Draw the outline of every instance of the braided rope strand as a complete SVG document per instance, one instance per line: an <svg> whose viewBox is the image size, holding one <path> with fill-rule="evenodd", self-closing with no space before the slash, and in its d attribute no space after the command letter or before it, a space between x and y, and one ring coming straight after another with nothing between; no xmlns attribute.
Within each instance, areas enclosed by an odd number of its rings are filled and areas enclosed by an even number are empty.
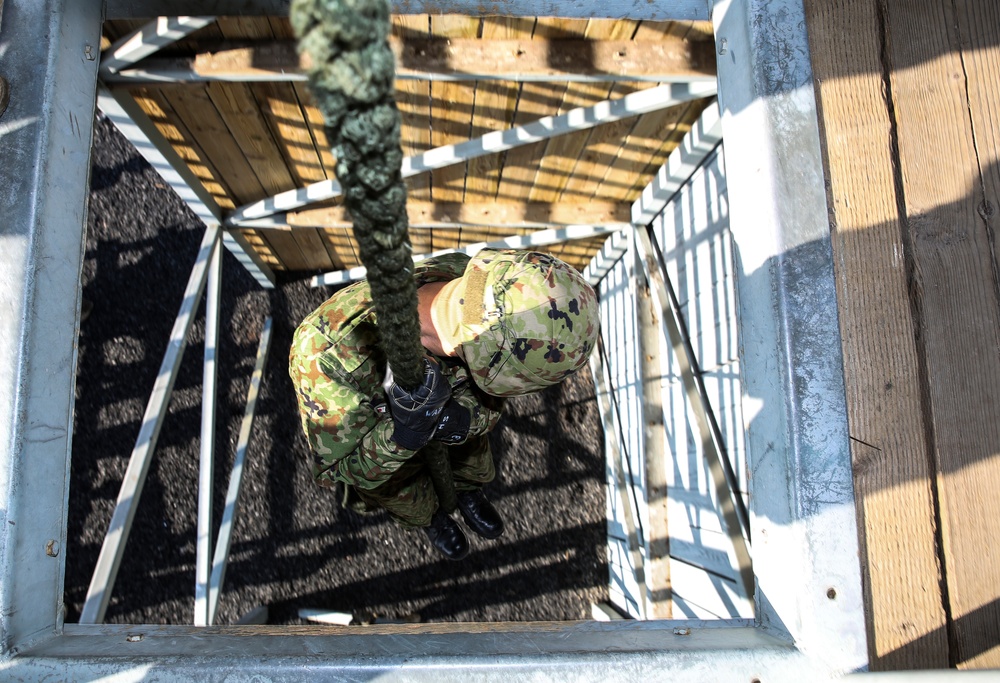
<svg viewBox="0 0 1000 683"><path fill-rule="evenodd" d="M394 99L395 62L387 41L390 30L390 9L386 0L292 0L289 17L299 41L298 50L310 58L309 81L314 98L325 119L326 131L336 162L335 173L343 189L345 205L353 220L353 230L378 316L381 347L400 385L410 390L422 384L424 350L420 342L420 329L406 209L407 193L400 172L403 157L400 140L400 116ZM454 487L446 447L433 441L421 451L432 478L441 508L449 513L456 508Z"/></svg>

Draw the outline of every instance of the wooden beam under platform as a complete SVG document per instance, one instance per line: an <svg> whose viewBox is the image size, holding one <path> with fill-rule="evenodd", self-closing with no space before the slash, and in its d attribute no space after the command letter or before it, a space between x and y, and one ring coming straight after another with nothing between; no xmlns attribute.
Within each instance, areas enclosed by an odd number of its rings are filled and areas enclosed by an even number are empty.
<svg viewBox="0 0 1000 683"><path fill-rule="evenodd" d="M409 226L413 228L455 227L463 225L518 227L541 227L588 224L595 225L628 223L630 219L630 204L621 202L548 203L542 202L476 203L409 201L407 207ZM285 213L285 224L295 227L348 228L353 225L353 221L344 206L337 206Z"/></svg>
<svg viewBox="0 0 1000 683"><path fill-rule="evenodd" d="M393 36L388 39L396 59L398 78L428 80L605 81L636 81L681 82L715 79L716 66L713 42L704 40L693 41L675 36L666 36L658 40L635 41L621 40L500 40L428 38L404 39ZM117 81L189 82L194 81L304 81L309 57L298 54L295 41L259 41L251 44L221 44L193 56L151 59L119 72L110 78Z"/></svg>

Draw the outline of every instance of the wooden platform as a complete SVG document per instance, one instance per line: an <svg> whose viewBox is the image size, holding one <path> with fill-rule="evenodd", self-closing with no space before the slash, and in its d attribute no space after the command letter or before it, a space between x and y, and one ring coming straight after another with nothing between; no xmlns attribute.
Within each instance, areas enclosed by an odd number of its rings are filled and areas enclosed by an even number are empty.
<svg viewBox="0 0 1000 683"><path fill-rule="evenodd" d="M399 56L398 104L403 118L402 141L405 154L414 155L657 86L656 77L713 77L714 55L710 24L695 22L657 22L411 15L394 17L392 43ZM148 67L187 72L192 81L173 83L132 83L127 86L140 106L208 188L225 211L335 176L322 120L305 83L287 77L301 72L289 23L283 17L222 18L156 55ZM411 236L416 254L527 233L542 227L629 221L628 207L707 105L706 98L470 160L408 179ZM284 216L285 227L245 231L249 240L273 269L314 272L359 266L349 221L335 200ZM598 237L543 248L582 269L605 239ZM107 44L141 27L141 22L106 21ZM212 78L258 79L230 83ZM622 80L624 74L645 80Z"/></svg>
<svg viewBox="0 0 1000 683"><path fill-rule="evenodd" d="M994 0L941 1L809 0L805 2L825 150L861 539L873 669L1000 667L1000 287L996 232L1000 207L1000 8Z"/></svg>

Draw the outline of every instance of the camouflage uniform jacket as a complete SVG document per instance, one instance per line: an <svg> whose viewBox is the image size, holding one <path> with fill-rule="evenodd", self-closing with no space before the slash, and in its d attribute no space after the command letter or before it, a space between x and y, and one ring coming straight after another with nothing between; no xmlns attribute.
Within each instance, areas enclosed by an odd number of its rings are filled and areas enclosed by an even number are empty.
<svg viewBox="0 0 1000 683"><path fill-rule="evenodd" d="M303 321L294 335L290 356L289 372L296 390L302 424L313 454L313 476L320 485L330 486L339 481L363 491L370 491L387 482L415 452L397 445L392 439L393 424L385 405L382 384L387 363L380 349L376 315L367 281L361 281L336 293ZM488 396L477 389L471 379L467 367L455 358L441 358L442 366L452 388L453 399L471 411L470 438L484 435L496 426L504 400ZM418 287L433 282L449 281L462 275L469 258L461 254L450 254L416 264L414 276Z"/></svg>

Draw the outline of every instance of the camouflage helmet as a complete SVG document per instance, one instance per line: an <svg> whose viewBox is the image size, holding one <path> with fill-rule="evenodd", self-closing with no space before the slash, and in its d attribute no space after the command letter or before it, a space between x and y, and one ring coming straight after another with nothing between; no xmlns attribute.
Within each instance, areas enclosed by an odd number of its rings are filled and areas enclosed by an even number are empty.
<svg viewBox="0 0 1000 683"><path fill-rule="evenodd" d="M503 397L527 394L557 383L578 370L586 363L596 343L598 328L597 300L594 290L575 269L550 255L529 251L485 249L471 259L461 277L448 283L435 299L431 314L436 328L447 352L454 352L465 360L477 385L488 394Z"/></svg>

